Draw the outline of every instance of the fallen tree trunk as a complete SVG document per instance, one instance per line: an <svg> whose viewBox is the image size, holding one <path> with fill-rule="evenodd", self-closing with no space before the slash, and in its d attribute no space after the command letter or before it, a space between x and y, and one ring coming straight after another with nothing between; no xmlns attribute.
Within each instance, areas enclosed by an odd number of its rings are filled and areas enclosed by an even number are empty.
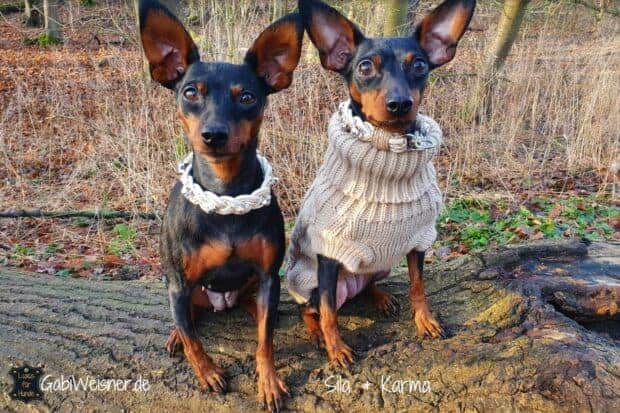
<svg viewBox="0 0 620 413"><path fill-rule="evenodd" d="M344 306L339 319L344 338L357 352L357 362L348 373L326 367L326 354L310 345L294 304L283 294L276 340L276 365L293 394L287 406L296 411L575 411L620 412L620 351L617 325L620 290L619 244L596 244L590 247L578 241L516 247L428 266L427 289L432 309L447 330L447 337L440 340L418 340L408 314L408 286L402 270L386 283L404 307L397 318L383 319L364 297ZM172 325L163 284L160 280L113 282L58 278L0 268L0 366L7 371L0 373L0 410L22 410L25 406L9 397L12 381L6 374L10 366L43 364L44 375L81 378L147 380L151 387L146 391L46 391L38 406L52 410L203 411L256 411L254 370L255 328L249 316L240 310L206 315L201 329L207 351L226 372L230 387L225 395L202 394L197 388L193 373L184 359L168 357L163 346ZM600 323L595 330L576 322L572 313L583 310L588 320ZM560 295L552 292L561 283Z"/></svg>

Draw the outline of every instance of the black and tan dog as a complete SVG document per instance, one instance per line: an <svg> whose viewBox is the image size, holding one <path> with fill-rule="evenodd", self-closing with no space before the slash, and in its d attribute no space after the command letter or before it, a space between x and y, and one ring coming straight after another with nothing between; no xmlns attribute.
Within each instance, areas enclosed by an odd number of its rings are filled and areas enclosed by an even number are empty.
<svg viewBox="0 0 620 413"><path fill-rule="evenodd" d="M433 190L433 199L422 203L417 211L406 210L407 202L396 201L368 203L368 191L384 194L390 189L376 184L385 181L390 174L401 174L397 179L420 168L420 161L407 166L409 158L405 155L389 165L389 170L373 169L381 159L387 159L390 150L358 153L356 159L346 155L367 144L342 137L342 131L351 132L353 125L341 125L342 119L359 118L381 133L408 139L417 133L418 110L430 71L451 61L455 55L457 44L465 32L474 13L475 0L447 0L422 20L411 36L399 38L367 38L358 27L333 8L318 0L299 0L299 8L305 29L318 50L323 67L342 75L349 89L350 107L343 107L350 115L333 118L330 124L330 146L323 165L305 200L292 235L291 257L288 270L289 290L299 303L304 305L302 316L313 341L326 347L330 362L345 366L353 361L352 349L343 342L338 329L336 311L343 302L362 291L367 291L383 311L392 312L398 304L394 298L374 283L389 273L391 263L370 261L387 249L394 253L389 262L407 256L410 280L410 301L416 327L421 336L440 337L442 329L431 313L425 295L422 276L425 251L436 234L434 225L442 201L429 155L423 155L425 166L424 191ZM391 202L394 210L400 208L399 218L422 219L429 233L424 242L419 242L392 222L373 227L358 223L375 211L383 210ZM377 232L391 227L404 242L396 246L388 234L378 245ZM393 191L393 200L403 192ZM340 256L344 256L349 261L344 264ZM343 175L349 169L353 172L349 175ZM336 188L335 182L345 182ZM361 183L362 178L370 183Z"/></svg>
<svg viewBox="0 0 620 413"><path fill-rule="evenodd" d="M152 79L175 92L177 113L194 154L191 165L193 181L203 189L219 196L235 197L251 193L262 185L265 175L257 156L258 135L269 94L281 91L290 85L301 54L303 27L297 14L288 15L275 22L261 34L247 53L243 64L209 63L200 61L198 50L185 28L169 11L156 1L142 1L140 5L140 25L142 44L149 63ZM216 212L207 213L184 196L181 183L177 182L172 191L163 224L161 240L161 258L167 281L170 305L176 327L171 333L167 346L171 354L179 344L203 388L221 392L226 388L223 372L204 351L194 324L197 310L229 308L238 304L250 312L258 325L258 344L256 354L259 398L271 409L278 409L287 388L274 369L273 336L280 293L280 280L278 274L284 256L285 240L283 218L276 199L271 193L271 201L242 215L223 215Z"/></svg>

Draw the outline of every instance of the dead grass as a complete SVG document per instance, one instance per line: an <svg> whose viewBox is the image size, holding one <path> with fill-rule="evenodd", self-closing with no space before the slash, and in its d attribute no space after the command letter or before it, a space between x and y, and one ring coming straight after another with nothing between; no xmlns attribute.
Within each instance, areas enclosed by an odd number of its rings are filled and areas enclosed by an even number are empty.
<svg viewBox="0 0 620 413"><path fill-rule="evenodd" d="M84 9L69 1L63 12L66 44L48 49L22 45L22 38L37 33L22 27L16 15L0 17L0 204L2 208L55 209L106 208L141 211L162 211L175 176L175 165L186 151L170 93L141 78L141 53L135 41L132 10L125 2L99 1L99 7ZM612 176L606 171L620 156L620 48L619 19L598 15L574 5L534 6L523 32L493 93L494 107L489 120L479 126L468 121L468 92L472 89L485 44L491 38L498 11L483 2L453 64L436 72L426 94L422 110L437 119L445 131L445 146L437 162L442 188L448 197L466 193L498 193L514 198L523 193L586 191L609 195ZM261 134L261 150L272 160L281 181L277 190L287 215L293 216L323 156L326 143L325 131L328 117L346 94L341 80L319 67L315 52L308 45L292 88L273 97ZM284 13L284 1L204 1L209 16L198 16L200 24L192 27L205 59L223 59L239 62L257 34L274 18ZM361 23L368 35L380 35L383 8L375 2L357 1L343 9Z"/></svg>

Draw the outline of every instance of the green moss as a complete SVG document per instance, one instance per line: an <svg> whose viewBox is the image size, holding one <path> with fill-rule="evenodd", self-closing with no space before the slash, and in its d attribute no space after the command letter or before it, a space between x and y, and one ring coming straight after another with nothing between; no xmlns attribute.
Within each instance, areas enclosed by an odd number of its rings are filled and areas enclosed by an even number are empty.
<svg viewBox="0 0 620 413"><path fill-rule="evenodd" d="M476 322L489 324L498 329L503 329L517 325L521 322L521 318L526 310L523 296L513 293L508 293L506 296L498 300L475 318Z"/></svg>
<svg viewBox="0 0 620 413"><path fill-rule="evenodd" d="M49 46L60 44L61 40L50 35L44 32L38 35L37 37L33 38L24 38L24 45L36 45L44 47Z"/></svg>

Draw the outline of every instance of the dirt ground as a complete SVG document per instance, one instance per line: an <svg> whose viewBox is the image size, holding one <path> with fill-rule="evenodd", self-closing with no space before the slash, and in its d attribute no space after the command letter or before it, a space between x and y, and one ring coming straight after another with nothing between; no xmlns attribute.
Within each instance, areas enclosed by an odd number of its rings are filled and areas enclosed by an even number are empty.
<svg viewBox="0 0 620 413"><path fill-rule="evenodd" d="M311 346L290 296L283 294L276 340L276 366L292 391L286 407L293 411L579 411L620 412L620 258L620 244L567 241L522 245L430 265L427 275L431 307L446 329L447 337L439 340L420 340L412 329L407 301L407 283L403 273L394 274L386 284L403 306L398 317L385 319L362 297L344 306L339 321L344 338L356 350L357 362L348 372L328 368L325 352ZM200 392L188 364L180 358L170 358L163 349L171 324L163 282L152 280L116 282L69 279L0 269L0 365L5 366L0 377L0 411L256 411L254 368L255 329L249 315L239 310L206 316L202 330L206 350L226 372L229 392L221 396ZM10 399L12 380L7 374L8 366L20 367L25 361L33 366L42 364L44 375L51 375L46 382L64 377L108 379L148 380L150 388L110 391L44 392L43 401L27 405Z"/></svg>

